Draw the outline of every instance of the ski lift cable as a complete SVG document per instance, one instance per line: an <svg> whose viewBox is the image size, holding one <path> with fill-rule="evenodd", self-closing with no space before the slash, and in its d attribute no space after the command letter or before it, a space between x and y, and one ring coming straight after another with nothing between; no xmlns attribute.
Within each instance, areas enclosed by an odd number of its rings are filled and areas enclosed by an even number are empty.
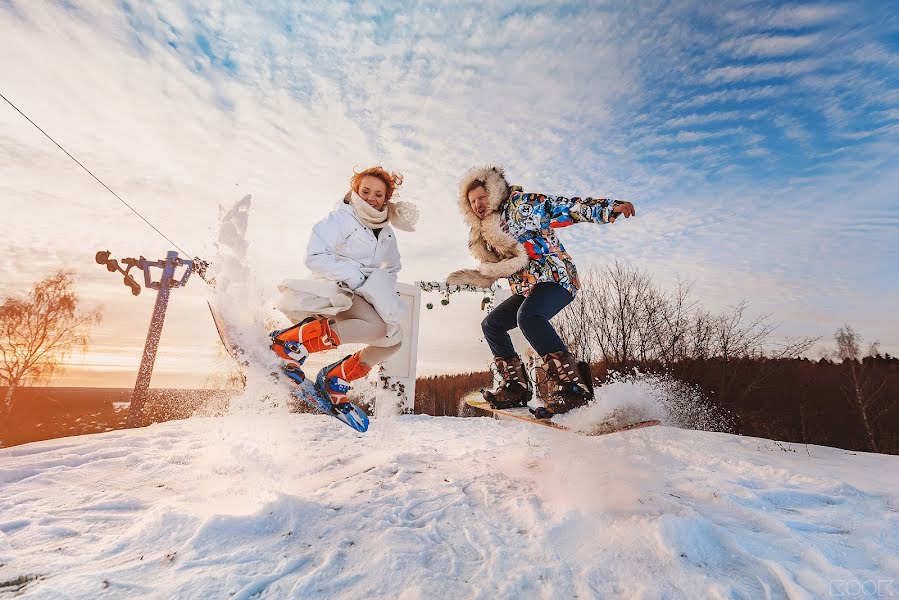
<svg viewBox="0 0 899 600"><path fill-rule="evenodd" d="M191 256L191 254L185 251L177 244L156 227L133 207L95 175L83 164L40 127L1 92L0 97L5 101L32 125L68 156L101 185L150 227L184 255Z"/></svg>

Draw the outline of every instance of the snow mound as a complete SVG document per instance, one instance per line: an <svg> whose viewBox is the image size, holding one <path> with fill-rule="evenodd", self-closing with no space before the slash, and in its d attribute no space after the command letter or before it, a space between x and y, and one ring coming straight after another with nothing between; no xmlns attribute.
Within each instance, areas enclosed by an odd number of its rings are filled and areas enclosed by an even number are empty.
<svg viewBox="0 0 899 600"><path fill-rule="evenodd" d="M0 592L20 593L23 597L408 598L738 597L815 598L835 596L846 590L878 590L882 598L899 592L893 583L899 575L899 484L896 477L899 458L659 426L605 437L587 437L548 428L482 418L406 416L375 420L368 434L358 434L327 416L282 414L240 415L164 423L141 429L54 440L0 450Z"/></svg>

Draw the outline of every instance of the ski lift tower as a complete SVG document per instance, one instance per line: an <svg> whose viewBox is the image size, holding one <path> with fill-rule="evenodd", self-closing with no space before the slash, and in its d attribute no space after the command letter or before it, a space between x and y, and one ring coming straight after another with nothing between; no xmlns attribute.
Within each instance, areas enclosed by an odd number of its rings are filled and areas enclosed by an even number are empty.
<svg viewBox="0 0 899 600"><path fill-rule="evenodd" d="M110 258L110 251L99 251L96 255L96 263L106 266L108 271L122 273L123 283L131 289L131 293L135 296L140 294L141 286L129 272L135 267L139 267L144 273L144 287L158 291L144 348L143 354L134 389L132 393L127 422L127 427L138 427L142 424L143 410L148 392L171 289L185 286L194 268L194 261L181 259L176 251L169 251L165 260L149 261L142 256L138 259L130 258L120 259L126 268L122 269L117 260ZM152 281L151 268L162 268L160 281ZM186 267L179 280L174 278L177 267Z"/></svg>

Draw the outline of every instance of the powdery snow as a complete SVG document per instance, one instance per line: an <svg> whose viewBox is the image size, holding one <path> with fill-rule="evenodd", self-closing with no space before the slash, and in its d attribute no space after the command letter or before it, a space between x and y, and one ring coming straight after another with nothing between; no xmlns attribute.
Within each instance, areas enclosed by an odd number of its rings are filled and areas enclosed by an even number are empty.
<svg viewBox="0 0 899 600"><path fill-rule="evenodd" d="M607 381L595 388L596 401L567 413L553 416L552 421L575 431L586 433L608 429L604 426L623 426L646 420L658 420L665 424L690 429L730 432L730 419L726 413L705 401L700 393L684 383L667 376L648 373L639 373L629 376L615 374ZM541 403L535 399L530 402L530 407L538 407Z"/></svg>
<svg viewBox="0 0 899 600"><path fill-rule="evenodd" d="M660 426L594 438L537 426L479 418L407 416L374 420L368 434L357 434L330 417L274 414L186 420L132 430L48 441L0 450L0 587L0 594L20 592L23 597L258 598L801 598L894 596L899 593L899 458Z"/></svg>

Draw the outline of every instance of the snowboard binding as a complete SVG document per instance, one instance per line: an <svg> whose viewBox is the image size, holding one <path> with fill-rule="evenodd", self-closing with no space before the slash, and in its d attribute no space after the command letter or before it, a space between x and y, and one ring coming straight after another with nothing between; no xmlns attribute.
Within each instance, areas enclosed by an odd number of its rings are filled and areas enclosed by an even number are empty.
<svg viewBox="0 0 899 600"><path fill-rule="evenodd" d="M481 389L480 392L491 408L498 410L513 408L524 407L528 405L528 398L517 398L517 390L513 391L502 388L496 393L489 390ZM511 391L511 394L505 393Z"/></svg>
<svg viewBox="0 0 899 600"><path fill-rule="evenodd" d="M315 385L330 401L333 409L345 413L356 408L349 402L348 393L352 388L349 382L366 377L372 368L361 361L360 352L345 357L321 369L317 375Z"/></svg>
<svg viewBox="0 0 899 600"><path fill-rule="evenodd" d="M586 405L594 399L594 391L592 377L588 363L581 361L574 361L572 356L567 352L556 352L544 355L541 369L546 376L546 381L552 386L543 406L529 411L538 419L550 419L557 414L562 414L579 407Z"/></svg>
<svg viewBox="0 0 899 600"><path fill-rule="evenodd" d="M271 348L279 358L302 365L310 354L335 348L340 345L340 339L336 332L331 327L328 318L321 318L309 317L300 322L285 329L273 331L269 334L272 342Z"/></svg>
<svg viewBox="0 0 899 600"><path fill-rule="evenodd" d="M532 385L525 368L519 356L516 355L508 358L496 357L494 363L496 371L502 380L501 384L493 391L481 389L481 394L491 407L498 410L519 407L526 407L532 395Z"/></svg>
<svg viewBox="0 0 899 600"><path fill-rule="evenodd" d="M306 376L301 367L310 354L336 348L340 343L339 337L331 328L327 318L309 317L300 322L284 329L273 331L269 334L271 341L271 349L282 361L282 372L295 383L301 384L306 380Z"/></svg>
<svg viewBox="0 0 899 600"><path fill-rule="evenodd" d="M282 372L290 379L296 383L301 384L306 380L306 377L300 366L294 363L288 363L282 366Z"/></svg>

